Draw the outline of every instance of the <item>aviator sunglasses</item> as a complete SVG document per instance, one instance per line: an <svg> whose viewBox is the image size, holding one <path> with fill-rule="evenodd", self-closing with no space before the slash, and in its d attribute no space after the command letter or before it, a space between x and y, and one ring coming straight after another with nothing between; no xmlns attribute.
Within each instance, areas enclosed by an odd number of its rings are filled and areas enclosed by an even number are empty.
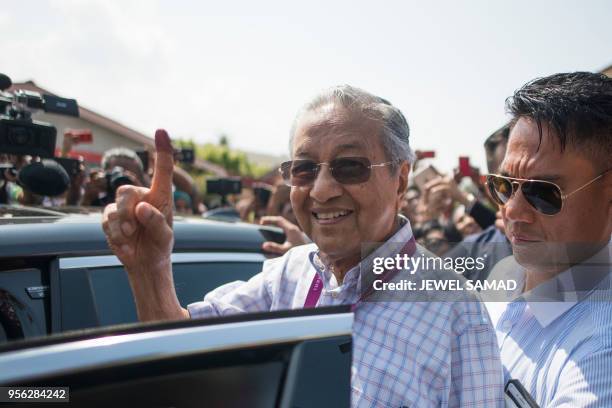
<svg viewBox="0 0 612 408"><path fill-rule="evenodd" d="M357 184L369 181L372 167L384 167L392 164L392 161L373 164L365 157L343 157L334 159L329 162L317 163L311 160L295 160L284 162L280 166L279 170L285 183L289 186L300 187L310 185L314 182L320 170L321 166L325 165L329 167L330 174L336 181L342 184Z"/></svg>
<svg viewBox="0 0 612 408"><path fill-rule="evenodd" d="M516 178L493 174L486 175L486 181L487 187L491 196L498 205L504 206L513 195L520 188L525 199L534 209L543 214L550 216L558 214L563 209L563 202L568 198L601 178L612 169L609 169L568 194L564 194L561 188L556 184L552 182L543 180L536 180Z"/></svg>

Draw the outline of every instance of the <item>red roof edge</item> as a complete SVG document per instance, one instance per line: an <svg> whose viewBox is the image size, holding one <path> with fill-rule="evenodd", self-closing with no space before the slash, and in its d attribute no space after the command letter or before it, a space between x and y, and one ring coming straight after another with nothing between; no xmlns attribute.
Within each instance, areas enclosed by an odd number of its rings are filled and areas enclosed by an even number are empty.
<svg viewBox="0 0 612 408"><path fill-rule="evenodd" d="M148 146L154 146L154 141L153 139L118 122L114 120L94 112L79 105L79 113L81 118L94 124L98 125L137 143ZM12 91L18 89L22 89L55 95L57 95L37 85L31 80L27 81L22 83L14 83L8 91Z"/></svg>

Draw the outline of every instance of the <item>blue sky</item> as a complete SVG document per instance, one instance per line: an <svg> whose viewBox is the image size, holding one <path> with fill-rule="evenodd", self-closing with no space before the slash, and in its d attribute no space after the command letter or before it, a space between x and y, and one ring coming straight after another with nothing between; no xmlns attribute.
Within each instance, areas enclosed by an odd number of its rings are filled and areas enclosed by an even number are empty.
<svg viewBox="0 0 612 408"><path fill-rule="evenodd" d="M298 108L317 91L334 84L349 83L380 95L402 109L411 126L413 148L437 151L437 166L447 171L456 165L458 155L469 155L479 166L484 166L483 140L505 122L504 99L529 79L558 72L580 70L600 70L612 63L611 30L612 2L608 1L464 1L430 2L418 1L313 1L303 2L271 1L213 2L206 1L92 0L17 1L0 11L0 34L3 46L1 70L17 81L29 79L61 95L78 99L81 104L149 135L162 126L174 137L191 138L201 142L217 140L219 133L228 133L233 147L271 154L286 154L289 127Z"/></svg>

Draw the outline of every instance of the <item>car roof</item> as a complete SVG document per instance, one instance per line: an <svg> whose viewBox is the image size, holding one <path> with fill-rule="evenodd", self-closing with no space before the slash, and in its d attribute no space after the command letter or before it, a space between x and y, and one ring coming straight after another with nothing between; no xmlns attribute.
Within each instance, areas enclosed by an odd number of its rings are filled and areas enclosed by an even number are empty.
<svg viewBox="0 0 612 408"><path fill-rule="evenodd" d="M101 213L66 214L58 211L28 207L8 208L13 206L0 206L0 257L65 256L100 255L110 253L101 225ZM174 252L189 251L261 252L261 245L265 240L261 231L267 230L277 234L282 234L280 229L239 222L212 221L196 218L174 217L173 227L175 236Z"/></svg>

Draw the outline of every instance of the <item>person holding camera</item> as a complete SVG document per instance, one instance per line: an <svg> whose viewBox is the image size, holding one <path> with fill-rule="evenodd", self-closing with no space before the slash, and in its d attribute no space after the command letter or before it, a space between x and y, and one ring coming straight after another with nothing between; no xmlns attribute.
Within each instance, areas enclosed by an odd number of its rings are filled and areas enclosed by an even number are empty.
<svg viewBox="0 0 612 408"><path fill-rule="evenodd" d="M149 186L148 177L145 172L142 161L134 151L123 147L109 149L104 154L101 162L102 170L95 170L89 173L89 181L86 183L83 196L81 203L84 206L104 206L115 201L116 190L122 185L133 185L142 187Z"/></svg>

